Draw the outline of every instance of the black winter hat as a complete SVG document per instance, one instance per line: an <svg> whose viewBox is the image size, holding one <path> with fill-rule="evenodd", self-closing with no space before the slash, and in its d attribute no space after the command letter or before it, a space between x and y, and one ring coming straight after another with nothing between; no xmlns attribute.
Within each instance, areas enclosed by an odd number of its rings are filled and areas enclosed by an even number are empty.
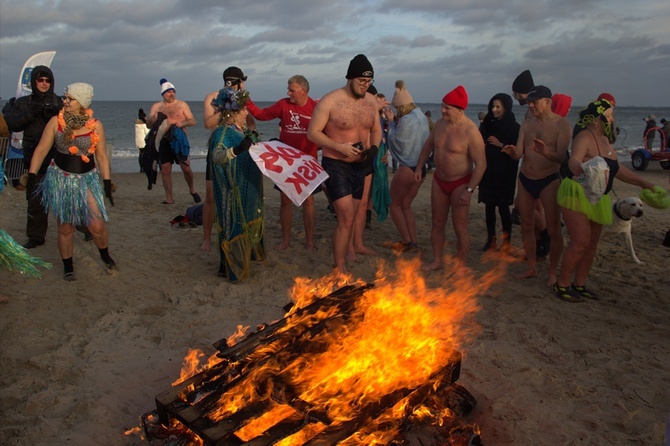
<svg viewBox="0 0 670 446"><path fill-rule="evenodd" d="M534 82L531 74L529 70L525 70L517 76L512 85L512 91L517 93L528 94L534 86Z"/></svg>
<svg viewBox="0 0 670 446"><path fill-rule="evenodd" d="M348 68L346 79L352 79L362 77L367 77L374 78L374 73L373 68L366 56L362 54L357 54L351 61Z"/></svg>

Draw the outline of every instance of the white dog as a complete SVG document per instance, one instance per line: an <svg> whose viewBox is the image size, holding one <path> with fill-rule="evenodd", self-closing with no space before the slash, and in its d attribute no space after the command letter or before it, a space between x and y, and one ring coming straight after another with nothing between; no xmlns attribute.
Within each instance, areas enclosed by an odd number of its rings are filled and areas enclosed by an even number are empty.
<svg viewBox="0 0 670 446"><path fill-rule="evenodd" d="M629 197L615 201L612 206L613 215L612 224L605 227L607 232L616 233L624 233L626 244L633 260L639 265L645 264L638 259L634 251L631 232L632 228L632 219L641 217L643 214L643 203L639 198L633 197Z"/></svg>

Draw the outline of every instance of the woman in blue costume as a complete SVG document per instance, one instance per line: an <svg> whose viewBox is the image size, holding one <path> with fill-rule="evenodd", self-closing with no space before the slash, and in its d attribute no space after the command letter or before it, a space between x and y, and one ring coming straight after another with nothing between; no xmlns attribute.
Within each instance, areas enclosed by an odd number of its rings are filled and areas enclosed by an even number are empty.
<svg viewBox="0 0 670 446"><path fill-rule="evenodd" d="M105 135L102 123L93 117L93 111L89 108L93 95L93 86L83 83L75 83L66 87L63 99L64 105L60 113L49 121L35 150L29 170L28 193L33 193L36 188L36 174L46 155L55 143L56 155L52 161L43 180L38 187L45 210L54 214L58 224L58 247L64 266L64 279L70 281L75 280L73 264L73 237L76 226L86 226L92 235L101 257L108 269L116 269L116 264L108 252L108 235L105 223L108 219L104 201L105 195L113 206L109 163L105 148ZM100 183L100 175L103 179L104 191Z"/></svg>
<svg viewBox="0 0 670 446"><path fill-rule="evenodd" d="M562 216L570 237L570 243L562 258L558 280L553 287L558 297L570 302L581 302L585 298L597 299L597 295L586 287L586 282L597 248L603 225L612 223L612 205L608 194L612 187L614 176L623 182L651 189L655 186L624 166L619 165L616 153L612 146L612 142L615 136L613 132L613 105L607 100L597 100L590 103L579 115L577 126L580 130L573 137L572 148L568 164L569 170L568 176L562 180L557 193L558 204L561 208ZM609 180L603 196L595 203L589 201L580 182L580 175L584 173L582 164L598 156L603 157L609 168ZM570 285L574 273L574 279Z"/></svg>
<svg viewBox="0 0 670 446"><path fill-rule="evenodd" d="M512 220L509 206L513 204L517 179L518 161L513 159L506 153L502 151L502 147L509 144L516 144L520 126L512 112L513 102L512 97L504 93L498 93L489 100L488 111L483 120L480 129L485 145L487 167L479 187L479 202L485 203L485 215L487 231L487 241L483 248L483 252L497 248L496 237L496 219L495 212L497 206L500 217L503 231L503 246L509 246L512 227Z"/></svg>
<svg viewBox="0 0 670 446"><path fill-rule="evenodd" d="M229 88L220 90L212 105L220 114L220 123L210 137L208 153L218 225L218 241L220 256L219 276L228 278L232 282L239 282L249 277L252 260L260 261L265 260L263 188L263 178L261 172L249 154L248 149L255 141L257 135L245 130L248 112L246 106L249 95L245 90L236 91Z"/></svg>

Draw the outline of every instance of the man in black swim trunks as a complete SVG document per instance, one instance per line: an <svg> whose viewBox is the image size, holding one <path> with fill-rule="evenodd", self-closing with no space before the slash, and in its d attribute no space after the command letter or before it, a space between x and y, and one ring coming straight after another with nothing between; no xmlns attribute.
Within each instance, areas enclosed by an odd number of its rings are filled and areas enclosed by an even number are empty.
<svg viewBox="0 0 670 446"><path fill-rule="evenodd" d="M367 95L368 88L373 81L374 74L372 65L364 55L360 54L351 60L346 77L347 81L346 85L325 95L315 107L306 137L323 149L322 165L329 175L326 186L337 217L337 224L333 236L333 254L336 272L344 274L348 273L345 263L348 243L354 222L355 216L363 195L367 162L373 158L381 141L382 133L378 115L377 103L373 95Z"/></svg>
<svg viewBox="0 0 670 446"><path fill-rule="evenodd" d="M516 146L507 144L502 150L515 159L523 158L520 166L517 202L521 218L522 237L527 264L527 270L519 278L537 277L536 245L534 230L536 201L540 200L544 208L547 227L551 241L547 286L552 286L556 281L557 269L563 247L563 242L560 224L560 214L556 195L560 180L559 171L561 163L565 159L571 136L571 127L566 119L551 111L551 100L552 94L549 88L540 85L532 87L526 99L532 116L523 121Z"/></svg>

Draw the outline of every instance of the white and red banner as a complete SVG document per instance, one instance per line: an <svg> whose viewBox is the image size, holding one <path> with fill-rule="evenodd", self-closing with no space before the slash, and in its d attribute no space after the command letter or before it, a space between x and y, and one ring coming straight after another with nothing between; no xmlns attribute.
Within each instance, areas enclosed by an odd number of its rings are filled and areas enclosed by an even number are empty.
<svg viewBox="0 0 670 446"><path fill-rule="evenodd" d="M253 144L249 150L250 154L263 174L272 180L277 187L289 197L296 206L301 206L305 199L328 178L328 175L315 158L293 147L279 141L269 141Z"/></svg>

